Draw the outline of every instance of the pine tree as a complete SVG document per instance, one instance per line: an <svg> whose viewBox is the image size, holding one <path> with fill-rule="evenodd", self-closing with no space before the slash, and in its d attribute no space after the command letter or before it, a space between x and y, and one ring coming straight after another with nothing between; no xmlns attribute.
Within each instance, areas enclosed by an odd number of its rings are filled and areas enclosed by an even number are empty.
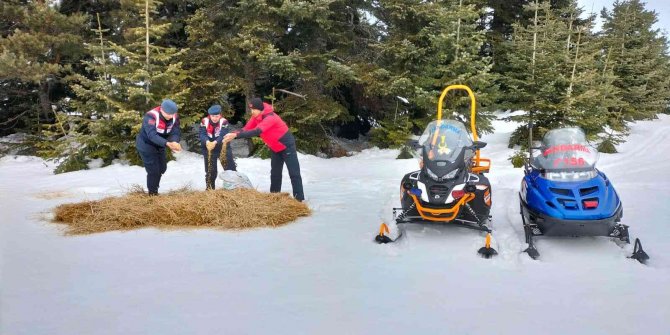
<svg viewBox="0 0 670 335"><path fill-rule="evenodd" d="M102 158L107 165L115 158L125 158L134 163L140 163L134 148L134 139L140 127L142 117L146 111L158 105L163 98L170 98L183 105L188 91L184 83L187 75L177 60L184 51L168 46L161 45L161 37L169 30L170 22L158 22L151 17L161 3L149 0L134 0L123 3L121 9L133 23L123 27L123 43L116 43L107 39L109 29L103 29L100 19L106 14L96 15L95 39L85 45L92 58L84 62L92 77L81 75L73 76L76 83L72 85L76 95L70 106L78 113L70 116L68 120L73 132L69 137L70 147L76 150L59 150L61 156L66 157L63 168L59 168L58 172L68 171L67 165L73 160L84 160ZM193 123L197 115L190 114L182 109L180 114L183 124ZM83 164L71 164L76 168Z"/></svg>
<svg viewBox="0 0 670 335"><path fill-rule="evenodd" d="M70 15L63 15L44 1L29 1L7 0L0 4L0 17L2 24L0 28L0 82L3 95L7 95L8 100L3 99L3 109L7 107L7 114L12 116L8 121L23 119L23 124L28 124L28 119L35 120L43 126L34 128L33 132L38 132L44 127L47 132L51 124L60 122L54 113L54 92L56 88L65 85L63 78L83 55L81 32L84 28L85 16L76 14ZM38 100L38 104L31 103Z"/></svg>
<svg viewBox="0 0 670 335"><path fill-rule="evenodd" d="M510 139L510 147L520 144L525 147L528 143L527 138L530 131L527 125L533 123L535 140L546 131L557 127L576 126L583 128L591 139L605 131L607 123L607 108L617 104L616 89L612 84L612 78L602 66L602 45L592 32L593 18L580 19L582 12L575 1L561 8L552 9L549 2L536 1L526 8L533 13L533 24L526 27L515 23L513 39L507 43L507 49L512 50L506 59L510 70L505 78L510 93L506 96L509 108L525 110L526 114L513 118L522 123Z"/></svg>
<svg viewBox="0 0 670 335"><path fill-rule="evenodd" d="M567 26L568 36L566 43L566 58L569 71L568 85L560 105L560 110L564 111L564 117L563 124L567 126L579 126L593 139L599 134L603 133L607 124L607 113L608 107L618 104L615 88L609 76L603 75L602 63L602 44L592 32L594 15L585 20L578 20L582 15L582 10L577 7L577 2L572 0L572 4L563 10L563 16L568 18Z"/></svg>
<svg viewBox="0 0 670 335"><path fill-rule="evenodd" d="M275 109L289 125L296 136L301 150L312 153L319 151L327 144L328 129L340 122L350 118L346 108L348 87L357 82L354 65L365 45L359 41L365 32L357 10L363 1L284 1L279 3L252 0L243 2L225 1L207 1L189 21L188 31L190 51L188 55L187 68L197 81L191 82L191 101L201 109L215 101L222 102L226 96L236 95L248 99L253 96L261 95L270 100L274 99ZM283 94L272 97L273 88L289 90L307 98Z"/></svg>
<svg viewBox="0 0 670 335"><path fill-rule="evenodd" d="M367 63L371 53L367 41L370 36L370 26L361 18L362 12L367 6L364 0L320 0L307 4L303 1L284 1L279 9L278 14L285 19L287 33L282 36L277 45L279 50L292 58L296 71L289 76L280 73L280 85L290 84L289 89L298 92L308 98L302 99L294 95L288 95L276 104L284 117L294 129L299 139L299 144L309 152L327 149L328 144L328 136L332 134L331 127L354 118L346 108L358 104L348 96L359 87L361 64ZM272 73L277 73L279 67L283 67L282 63L269 59L263 61Z"/></svg>
<svg viewBox="0 0 670 335"><path fill-rule="evenodd" d="M611 119L628 121L654 118L659 113L666 109L670 100L670 74L667 39L652 25L657 21L657 13L644 9L644 4L638 0L622 1L616 0L611 11L604 9L601 14L604 20L602 37L604 41L608 67L612 70L615 77L614 85L619 91L623 101L622 105L610 108Z"/></svg>
<svg viewBox="0 0 670 335"><path fill-rule="evenodd" d="M485 132L490 131L489 117L486 106L491 109L497 89L494 85L494 77L490 74L491 59L478 55L485 41L485 33L478 29L482 8L465 1L445 3L441 1L379 1L376 5L373 14L382 22L385 29L379 42L372 44L380 55L379 60L373 63L362 77L370 92L380 97L384 103L378 106L377 118L381 120L381 125L387 127L391 119L397 120L394 110L395 96L405 97L412 103L409 115L402 115L410 121L404 130L405 134L409 134L411 130L421 130L427 122L435 117L437 100L442 90L449 84L467 84L474 90L478 99L478 130ZM460 93L446 97L444 114L469 123L469 99Z"/></svg>
<svg viewBox="0 0 670 335"><path fill-rule="evenodd" d="M510 43L513 39L514 27L515 24L524 27L532 26L534 19L534 11L525 9L534 3L534 0L486 0L487 6L490 9L487 14L486 19L487 24L483 27L487 32L487 41L486 54L493 59L493 71L497 76L497 84L504 94L500 94L500 103L504 105L508 102L506 98L508 94L512 89L508 87L506 77L515 70L508 68L507 53L515 52ZM573 0L551 0L548 4L552 10L565 11L571 4Z"/></svg>
<svg viewBox="0 0 670 335"><path fill-rule="evenodd" d="M514 25L514 33L511 41L507 42L506 49L511 51L504 57L509 70L505 80L508 92L506 96L507 108L525 110L526 114L514 117L515 120L521 122L522 126L517 129L510 140L510 147L517 144L526 144L525 138L529 131L527 125L532 121L536 129L543 131L557 125L557 120L563 119L556 112L559 108L561 98L568 87L566 77L566 51L567 31L551 10L548 2L541 3L537 0L524 8L533 13L532 25L524 26L518 23Z"/></svg>

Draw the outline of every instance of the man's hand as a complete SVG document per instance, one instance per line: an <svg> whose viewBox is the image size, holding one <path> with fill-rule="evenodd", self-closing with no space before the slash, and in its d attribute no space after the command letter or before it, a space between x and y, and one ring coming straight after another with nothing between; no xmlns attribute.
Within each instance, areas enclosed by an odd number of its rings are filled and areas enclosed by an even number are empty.
<svg viewBox="0 0 670 335"><path fill-rule="evenodd" d="M210 151L214 149L216 145L216 142L212 141L207 141L205 144L206 147L208 151Z"/></svg>
<svg viewBox="0 0 670 335"><path fill-rule="evenodd" d="M237 137L237 133L229 133L224 136L223 141L226 142L226 143L231 141Z"/></svg>
<svg viewBox="0 0 670 335"><path fill-rule="evenodd" d="M181 145L177 142L167 142L167 147L168 147L174 152L178 152L182 150L181 147Z"/></svg>

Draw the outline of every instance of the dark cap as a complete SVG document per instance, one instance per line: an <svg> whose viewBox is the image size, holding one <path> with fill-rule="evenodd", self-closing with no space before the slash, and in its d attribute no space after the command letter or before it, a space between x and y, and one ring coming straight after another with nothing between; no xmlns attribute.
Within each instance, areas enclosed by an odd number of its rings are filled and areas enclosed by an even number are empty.
<svg viewBox="0 0 670 335"><path fill-rule="evenodd" d="M221 113L221 109L222 109L220 105L216 104L210 107L207 112L208 112L209 115L218 115Z"/></svg>
<svg viewBox="0 0 670 335"><path fill-rule="evenodd" d="M250 100L249 107L250 108L257 109L262 111L263 109L264 111L264 106L263 102L261 98L253 98Z"/></svg>
<svg viewBox="0 0 670 335"><path fill-rule="evenodd" d="M177 113L178 108L175 102L169 99L164 99L161 104L161 108L165 113L169 114L173 114Z"/></svg>

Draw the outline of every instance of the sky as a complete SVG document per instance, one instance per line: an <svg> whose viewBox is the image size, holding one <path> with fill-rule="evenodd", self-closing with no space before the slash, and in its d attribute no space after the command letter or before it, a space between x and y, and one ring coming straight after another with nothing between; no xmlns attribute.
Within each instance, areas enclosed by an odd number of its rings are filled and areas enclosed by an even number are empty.
<svg viewBox="0 0 670 335"><path fill-rule="evenodd" d="M655 26L656 28L661 29L667 36L670 32L670 1L666 0L645 0L647 10L655 10L658 16L658 21ZM613 0L578 0L579 4L583 7L586 12L590 12L592 10L599 15L603 7L611 9L612 7ZM600 25L598 23L597 28L599 29Z"/></svg>

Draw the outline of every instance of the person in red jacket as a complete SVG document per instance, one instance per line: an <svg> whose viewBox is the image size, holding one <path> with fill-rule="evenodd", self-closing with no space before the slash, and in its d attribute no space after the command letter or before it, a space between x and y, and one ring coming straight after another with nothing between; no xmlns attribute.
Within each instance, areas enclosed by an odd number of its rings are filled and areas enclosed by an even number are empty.
<svg viewBox="0 0 670 335"><path fill-rule="evenodd" d="M247 138L259 136L270 149L272 153L271 158L271 183L270 192L280 192L282 180L282 172L284 163L286 164L291 181L294 198L300 201L304 201L304 194L297 152L295 139L285 122L275 113L271 105L263 102L260 98L251 98L249 106L252 116L240 132L226 134L223 140L227 142L237 138Z"/></svg>

